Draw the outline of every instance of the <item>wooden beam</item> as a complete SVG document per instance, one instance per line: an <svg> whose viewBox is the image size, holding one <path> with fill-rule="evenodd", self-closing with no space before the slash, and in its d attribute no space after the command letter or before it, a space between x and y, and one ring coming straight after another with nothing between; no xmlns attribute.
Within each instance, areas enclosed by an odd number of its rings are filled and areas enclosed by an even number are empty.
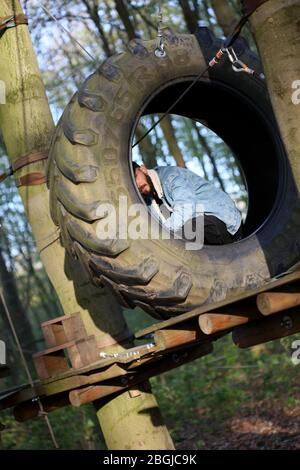
<svg viewBox="0 0 300 470"><path fill-rule="evenodd" d="M257 295L257 306L260 312L265 316L274 314L274 313L294 307L300 305L300 293L294 293L272 292L267 292Z"/></svg>
<svg viewBox="0 0 300 470"><path fill-rule="evenodd" d="M33 402L31 401L22 403L16 406L13 411L15 419L19 422L23 422L36 417L40 415L40 409L39 404L35 401ZM41 398L41 402L43 406L43 411L48 413L56 410L65 406L70 405L68 393L62 393L54 396Z"/></svg>
<svg viewBox="0 0 300 470"><path fill-rule="evenodd" d="M159 361L144 367L143 371L137 374L130 374L123 378L123 384L117 384L97 385L83 388L71 391L69 395L70 402L75 406L80 406L89 402L101 399L110 394L121 392L138 384L145 381L149 378L170 370L208 354L212 352L213 348L211 341L197 345L188 347L176 352L171 352Z"/></svg>
<svg viewBox="0 0 300 470"><path fill-rule="evenodd" d="M233 341L239 348L247 348L255 345L260 344L297 333L300 331L300 311L295 309L276 314L271 317L249 323L249 324L238 327L234 330L232 335Z"/></svg>

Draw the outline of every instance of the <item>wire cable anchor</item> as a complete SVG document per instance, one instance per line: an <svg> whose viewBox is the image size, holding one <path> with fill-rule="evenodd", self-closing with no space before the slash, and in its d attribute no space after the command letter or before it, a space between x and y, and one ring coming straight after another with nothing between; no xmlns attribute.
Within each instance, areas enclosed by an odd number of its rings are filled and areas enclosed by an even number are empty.
<svg viewBox="0 0 300 470"><path fill-rule="evenodd" d="M159 58L163 58L166 57L166 52L164 42L162 26L163 24L163 16L162 12L161 5L159 6L158 21L158 27L157 42L157 46L155 50L155 56Z"/></svg>

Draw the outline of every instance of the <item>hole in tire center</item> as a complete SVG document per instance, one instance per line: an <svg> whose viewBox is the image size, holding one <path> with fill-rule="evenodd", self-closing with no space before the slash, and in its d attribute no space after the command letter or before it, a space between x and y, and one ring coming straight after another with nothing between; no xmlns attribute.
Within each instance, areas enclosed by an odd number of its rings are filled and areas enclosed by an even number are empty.
<svg viewBox="0 0 300 470"><path fill-rule="evenodd" d="M244 238L255 232L270 215L279 192L279 172L280 164L278 143L273 134L268 115L246 96L226 86L198 82L176 106L168 116L138 145L132 149L132 160L140 164L144 162L148 168L170 165L183 166L210 181L217 187L223 189L231 198L241 212L244 224ZM149 99L135 128L134 142L140 139L144 134L161 116L189 85L188 79L164 87Z"/></svg>

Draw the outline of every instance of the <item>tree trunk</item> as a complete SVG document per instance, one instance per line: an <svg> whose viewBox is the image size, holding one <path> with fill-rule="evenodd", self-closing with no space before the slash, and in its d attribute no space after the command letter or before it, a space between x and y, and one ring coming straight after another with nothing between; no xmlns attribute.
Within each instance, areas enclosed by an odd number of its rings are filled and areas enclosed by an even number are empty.
<svg viewBox="0 0 300 470"><path fill-rule="evenodd" d="M299 127L300 117L300 106L299 101L295 99L299 94L300 66L300 47L299 34L300 0L272 0L260 6L251 18L251 25L261 57L267 81L268 89L283 141L290 158L292 168L296 185L300 191L300 131ZM298 80L298 93L295 87ZM273 52L275 47L277 53Z"/></svg>
<svg viewBox="0 0 300 470"><path fill-rule="evenodd" d="M146 137L145 136L138 145L143 161L148 168L152 168L157 165L156 157L157 159L156 148L152 143L151 139L148 134ZM139 123L136 129L136 136L137 140L138 140L144 136L147 131L147 129L143 124Z"/></svg>
<svg viewBox="0 0 300 470"><path fill-rule="evenodd" d="M58 231L51 218L49 210L49 196L46 184L30 186L20 186L20 193L44 266L61 302L65 314L80 312L88 334L94 334L99 342L110 337L115 337L126 330L126 326L121 309L116 300L106 290L92 286L84 274L81 266L67 256L58 239ZM54 126L37 61L33 49L27 26L23 25L6 30L0 41L0 79L6 83L6 104L0 106L0 125L7 151L11 161L35 151L44 151L48 149ZM158 407L153 395L145 393L133 398L126 392L99 408L97 413L106 442L111 449L173 449L172 441L160 415ZM22 12L19 2L15 0L2 0L0 6L0 17ZM45 161L32 164L18 171L17 176L45 170Z"/></svg>
<svg viewBox="0 0 300 470"><path fill-rule="evenodd" d="M198 10L196 13L190 6L188 0L179 0L179 4L180 4L185 21L188 29L190 33L194 33L197 29L198 25L197 19L198 15Z"/></svg>
<svg viewBox="0 0 300 470"><path fill-rule="evenodd" d="M199 129L196 124L197 123L194 123L194 127L196 131L199 141L203 149L206 153L209 159L213 169L213 175L216 180L218 180L222 190L225 191L225 189L223 181L219 172L211 149L205 138L201 133Z"/></svg>
<svg viewBox="0 0 300 470"><path fill-rule="evenodd" d="M173 156L176 162L177 166L181 167L185 167L185 162L181 151L179 146L178 145L174 131L172 122L171 117L168 115L164 117L164 119L160 122L160 126L162 130L171 155Z"/></svg>
<svg viewBox="0 0 300 470"><path fill-rule="evenodd" d="M113 48L112 48L107 40L98 12L98 1L94 0L81 0L85 6L87 11L97 30L101 39L103 48L106 56L108 57L113 54Z"/></svg>
<svg viewBox="0 0 300 470"><path fill-rule="evenodd" d="M126 4L123 0L115 0L115 6L117 11L124 26L129 40L130 40L136 37L136 34L133 26L129 16L129 11Z"/></svg>
<svg viewBox="0 0 300 470"><path fill-rule="evenodd" d="M236 22L237 18L233 9L228 0L210 0L218 22L223 31L225 36L228 36Z"/></svg>

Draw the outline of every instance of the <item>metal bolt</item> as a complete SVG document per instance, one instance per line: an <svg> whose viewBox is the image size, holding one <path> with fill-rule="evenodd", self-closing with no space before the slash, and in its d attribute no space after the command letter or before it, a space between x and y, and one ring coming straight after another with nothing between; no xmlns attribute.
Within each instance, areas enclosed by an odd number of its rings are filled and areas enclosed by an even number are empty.
<svg viewBox="0 0 300 470"><path fill-rule="evenodd" d="M286 315L287 316L284 316L282 320L280 325L286 329L289 330L293 327L293 322L291 317Z"/></svg>

